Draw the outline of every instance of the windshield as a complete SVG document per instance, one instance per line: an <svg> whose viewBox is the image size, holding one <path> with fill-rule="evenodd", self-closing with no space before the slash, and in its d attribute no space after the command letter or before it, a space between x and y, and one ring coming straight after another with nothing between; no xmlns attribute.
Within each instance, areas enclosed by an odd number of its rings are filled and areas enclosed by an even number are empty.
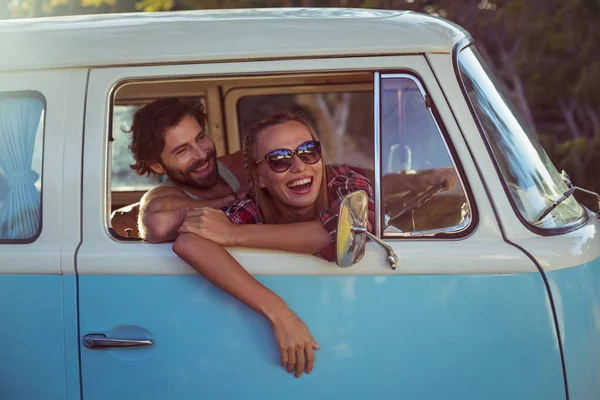
<svg viewBox="0 0 600 400"><path fill-rule="evenodd" d="M511 100L505 93L502 86L495 78L475 48L471 46L461 51L458 57L458 67L462 83L490 146L512 201L524 219L535 227L547 229L562 227L581 219L585 212L573 196L564 201L544 218L540 221L536 221L546 208L569 189L541 146L529 131L527 124L523 122Z"/></svg>

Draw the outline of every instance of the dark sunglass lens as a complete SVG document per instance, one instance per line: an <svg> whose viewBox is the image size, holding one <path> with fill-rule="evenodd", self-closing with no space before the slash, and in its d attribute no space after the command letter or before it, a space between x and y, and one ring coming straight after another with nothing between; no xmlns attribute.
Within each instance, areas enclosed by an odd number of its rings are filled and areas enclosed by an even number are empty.
<svg viewBox="0 0 600 400"><path fill-rule="evenodd" d="M267 158L269 165L273 171L278 172L283 172L290 168L293 162L292 155L289 150L275 150L268 155Z"/></svg>
<svg viewBox="0 0 600 400"><path fill-rule="evenodd" d="M292 164L292 159L290 158L270 158L268 159L269 165L273 171L278 172L283 172L290 168Z"/></svg>
<svg viewBox="0 0 600 400"><path fill-rule="evenodd" d="M313 164L319 161L321 157L320 150L320 145L317 141L312 141L303 144L298 147L298 153L303 162L310 164Z"/></svg>

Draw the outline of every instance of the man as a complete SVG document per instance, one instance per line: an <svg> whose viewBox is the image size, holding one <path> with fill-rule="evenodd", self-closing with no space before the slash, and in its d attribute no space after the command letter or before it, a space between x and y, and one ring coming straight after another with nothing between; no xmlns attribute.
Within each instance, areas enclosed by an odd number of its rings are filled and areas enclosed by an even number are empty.
<svg viewBox="0 0 600 400"><path fill-rule="evenodd" d="M146 193L141 199L138 226L141 238L154 243L174 240L187 212L192 209L202 207L223 208L232 203L236 196L242 196L248 189L241 151L217 159L214 143L206 133L206 118L200 107L172 98L154 101L135 113L132 128L132 142L130 148L134 156L135 162L132 166L140 175L154 173L161 175L166 174L167 178L162 184Z"/></svg>
<svg viewBox="0 0 600 400"><path fill-rule="evenodd" d="M131 166L140 174L149 173L166 174L168 178L162 184L146 193L142 198L138 223L141 237L151 242L171 241L177 238L177 231L185 219L188 211L201 207L223 208L232 203L236 196L241 196L248 190L249 184L246 178L241 152L217 159L214 142L208 137L205 128L206 119L200 108L175 99L163 99L152 102L136 112L132 126L132 142L130 147L136 162ZM314 353L310 350L319 348L305 325L280 297L272 292L236 263L231 269L215 265L208 271L199 271L206 279L264 316L271 322L280 353L282 366L299 377L303 372L310 373L314 365ZM304 352L304 348L310 348L305 358Z"/></svg>

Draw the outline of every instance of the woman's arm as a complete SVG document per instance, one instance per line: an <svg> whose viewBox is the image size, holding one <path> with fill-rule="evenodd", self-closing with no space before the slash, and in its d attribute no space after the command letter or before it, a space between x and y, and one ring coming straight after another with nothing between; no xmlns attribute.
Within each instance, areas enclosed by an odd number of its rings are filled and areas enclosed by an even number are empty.
<svg viewBox="0 0 600 400"><path fill-rule="evenodd" d="M257 211L250 198L237 202L231 218L238 222L234 225L222 211L206 208L202 208L189 211L179 232L192 233L225 246L236 246L286 251L300 253L316 254L329 261L334 261L336 257L335 246L339 210L344 196L358 190L363 190L367 193L368 201L368 230L373 233L374 221L374 203L371 185L367 178L349 168L337 168L334 175L328 183L328 195L330 202L330 209L321 210L317 221L286 224L266 224L258 223Z"/></svg>
<svg viewBox="0 0 600 400"><path fill-rule="evenodd" d="M191 233L210 240L224 246L235 246L287 251L291 252L315 254L330 243L330 235L321 222L317 221L292 223L288 224L233 224L222 211L208 208L201 208L187 213L186 219L179 230L180 233Z"/></svg>
<svg viewBox="0 0 600 400"><path fill-rule="evenodd" d="M316 254L331 242L329 234L320 221L312 221L310 222L302 222L287 224L234 225L235 229L234 240L236 246L268 249L302 253Z"/></svg>
<svg viewBox="0 0 600 400"><path fill-rule="evenodd" d="M314 349L320 348L305 325L287 305L283 300L255 279L220 245L192 234L182 232L173 244L173 251L212 283L265 317L271 322L281 355L281 365L287 367L288 372L294 371L297 378L304 372L310 373L314 365Z"/></svg>

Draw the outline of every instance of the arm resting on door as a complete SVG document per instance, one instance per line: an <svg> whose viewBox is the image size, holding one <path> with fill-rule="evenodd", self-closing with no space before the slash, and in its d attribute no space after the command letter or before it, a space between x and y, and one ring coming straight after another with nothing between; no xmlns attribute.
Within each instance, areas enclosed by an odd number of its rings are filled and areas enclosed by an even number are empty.
<svg viewBox="0 0 600 400"><path fill-rule="evenodd" d="M308 373L312 370L314 363L314 350L319 347L305 325L283 300L253 277L220 245L189 233L181 233L172 246L175 253L194 268L204 277L215 285L267 318L271 322L281 355L281 364L287 367L288 372L294 371L298 378L304 370Z"/></svg>

